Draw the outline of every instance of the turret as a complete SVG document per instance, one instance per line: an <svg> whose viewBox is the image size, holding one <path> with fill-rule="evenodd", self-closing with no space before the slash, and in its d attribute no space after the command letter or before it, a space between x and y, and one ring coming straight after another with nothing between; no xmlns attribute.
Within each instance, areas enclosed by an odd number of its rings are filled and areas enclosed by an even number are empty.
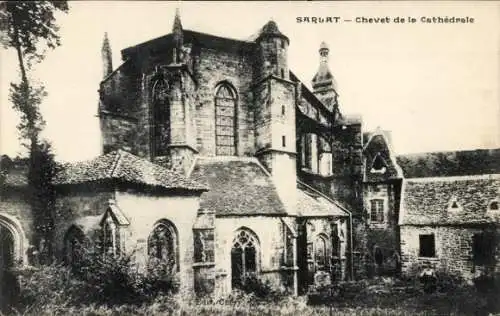
<svg viewBox="0 0 500 316"><path fill-rule="evenodd" d="M103 78L105 78L111 74L113 70L112 61L112 53L108 37L107 32L104 33L104 38L102 47L101 52L103 67Z"/></svg>
<svg viewBox="0 0 500 316"><path fill-rule="evenodd" d="M176 9L172 31L173 37L173 63L180 63L183 58L182 54L183 54L182 48L183 44L183 30L181 21L180 17L180 13L179 9Z"/></svg>
<svg viewBox="0 0 500 316"><path fill-rule="evenodd" d="M336 82L334 77L330 71L328 63L329 55L329 48L325 42L322 42L319 49L320 61L319 68L316 74L312 80L312 85L314 94L332 111L337 102Z"/></svg>
<svg viewBox="0 0 500 316"><path fill-rule="evenodd" d="M256 110L255 114L256 156L267 169L273 177L277 190L291 215L296 209L296 154L295 111L295 84L289 81L289 71L287 61L287 51L290 40L280 32L275 22L270 20L262 29L256 41L259 46L259 62L256 69L256 80L253 89Z"/></svg>
<svg viewBox="0 0 500 316"><path fill-rule="evenodd" d="M258 77L263 78L271 74L284 79L289 79L289 71L287 59L287 54L289 43L289 38L280 32L276 23L271 20L262 28L260 33L256 40L257 43L260 49L260 62L258 66Z"/></svg>

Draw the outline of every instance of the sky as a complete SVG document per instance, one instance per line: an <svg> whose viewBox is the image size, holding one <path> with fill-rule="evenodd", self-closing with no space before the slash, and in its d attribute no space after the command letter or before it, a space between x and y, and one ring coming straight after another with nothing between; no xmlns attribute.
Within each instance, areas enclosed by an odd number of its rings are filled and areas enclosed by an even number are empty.
<svg viewBox="0 0 500 316"><path fill-rule="evenodd" d="M329 65L337 83L341 111L346 114L362 114L363 129L368 131L380 127L391 131L393 149L397 154L500 147L500 2L441 2L383 1L363 2L210 2L84 1L70 2L70 13L57 15L62 45L47 54L45 60L34 68L32 76L44 84L49 94L40 108L47 123L43 136L52 142L58 161L75 161L92 158L100 153L101 141L97 116L98 85L102 75L101 47L104 32L108 32L115 68L121 64L120 50L171 32L175 9L179 7L183 28L232 38L248 39L272 18L290 39L288 62L291 69L308 87L319 65L318 45L324 40L330 48ZM19 80L15 51L1 50L0 59L0 153L14 156L23 153L16 128L18 116L8 99L8 83ZM475 23L465 24L421 23L421 17L471 17ZM297 17L321 17L336 16L342 18L340 23L297 23ZM355 23L361 18L389 18L390 23ZM416 23L393 23L395 17L415 17Z"/></svg>

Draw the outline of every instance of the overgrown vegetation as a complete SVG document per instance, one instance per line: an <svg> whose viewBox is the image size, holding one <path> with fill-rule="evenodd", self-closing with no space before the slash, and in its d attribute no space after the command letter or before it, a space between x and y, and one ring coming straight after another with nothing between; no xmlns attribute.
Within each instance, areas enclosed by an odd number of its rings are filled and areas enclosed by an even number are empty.
<svg viewBox="0 0 500 316"><path fill-rule="evenodd" d="M24 312L48 310L52 309L57 310L86 308L90 306L112 308L126 304L138 306L153 302L157 297L174 295L179 290L179 283L175 274L161 269L149 269L145 271L140 271L134 262L133 254L116 257L104 256L98 248L89 250L82 250L83 254L77 262L73 262L71 266L66 264L56 263L41 266L35 269L21 274L21 289L19 298L15 308Z"/></svg>
<svg viewBox="0 0 500 316"><path fill-rule="evenodd" d="M40 254L42 263L49 262L52 256L51 249L53 222L49 211L53 203L53 197L51 183L55 165L49 144L41 139L40 134L43 129L45 122L40 111L40 106L47 94L42 84L36 82L29 76L33 65L40 62L44 59L47 49L53 49L60 45L59 29L54 16L56 12L68 12L68 6L66 1L2 1L0 5L0 41L4 48L15 50L18 61L20 77L20 82L11 82L9 95L12 106L20 115L20 122L18 127L20 139L28 150L29 156L29 167L28 179L30 187L30 194L29 199L35 220L35 233L34 240Z"/></svg>
<svg viewBox="0 0 500 316"><path fill-rule="evenodd" d="M72 269L54 264L25 275L22 278L21 300L17 312L26 315L487 315L500 312L498 300L498 278L495 283L489 283L480 289L451 273L440 271L435 293L425 293L416 275L406 279L378 278L356 282L344 282L318 290L318 292L308 297L291 297L276 289L268 282L256 277L248 277L242 285L242 289L233 291L231 295L218 300L210 297L197 298L176 294L180 286L174 274L169 273L168 269L153 269L158 263L151 262L151 269L141 274L133 263L133 255L121 257L116 260L109 257L106 260L99 252L92 253ZM495 282L495 279L489 279L487 282Z"/></svg>

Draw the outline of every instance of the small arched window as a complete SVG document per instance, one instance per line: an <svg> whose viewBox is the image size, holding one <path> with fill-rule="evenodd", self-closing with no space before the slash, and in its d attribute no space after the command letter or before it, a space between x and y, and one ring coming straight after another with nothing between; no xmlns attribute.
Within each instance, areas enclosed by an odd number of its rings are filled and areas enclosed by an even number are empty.
<svg viewBox="0 0 500 316"><path fill-rule="evenodd" d="M152 123L153 127L152 136L152 148L155 156L162 156L166 154L166 149L170 142L170 114L169 91L168 83L163 79L161 78L154 81L152 94L153 98L152 113Z"/></svg>
<svg viewBox="0 0 500 316"><path fill-rule="evenodd" d="M215 138L216 146L216 155L236 155L236 104L237 98L236 93L230 85L226 83L222 83L217 88L215 96L215 114L216 140Z"/></svg>
<svg viewBox="0 0 500 316"><path fill-rule="evenodd" d="M179 271L178 256L178 235L175 226L170 222L166 220L160 220L155 226L148 239L148 251L149 257L162 266L163 269L166 269L170 272Z"/></svg>

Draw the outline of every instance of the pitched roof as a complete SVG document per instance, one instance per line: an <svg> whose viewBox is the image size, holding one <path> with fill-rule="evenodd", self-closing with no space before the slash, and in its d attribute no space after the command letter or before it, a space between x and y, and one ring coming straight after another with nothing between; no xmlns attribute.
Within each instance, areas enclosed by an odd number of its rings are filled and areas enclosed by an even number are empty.
<svg viewBox="0 0 500 316"><path fill-rule="evenodd" d="M196 159L190 178L207 183L209 187L209 191L202 194L200 207L206 210L215 212L217 216L224 215L273 215L275 216L286 215L286 209L279 197L275 187L270 177L259 163L256 158L228 157L200 157Z"/></svg>
<svg viewBox="0 0 500 316"><path fill-rule="evenodd" d="M317 191L306 185L298 181L297 186L297 215L305 217L328 216L348 216L347 212L338 205L333 202Z"/></svg>
<svg viewBox="0 0 500 316"><path fill-rule="evenodd" d="M371 134L363 149L363 153L366 160L364 174L364 181L371 182L376 182L393 179L401 179L403 175L402 171L396 160L387 132L380 129L378 129L373 133ZM385 166L379 171L374 169L374 164L381 163Z"/></svg>
<svg viewBox="0 0 500 316"><path fill-rule="evenodd" d="M402 167L405 178L437 177L448 176L459 176L470 175L491 174L500 173L500 148L495 149L486 149L462 151L436 152L402 155L396 157L398 164Z"/></svg>
<svg viewBox="0 0 500 316"><path fill-rule="evenodd" d="M194 191L206 191L207 187L203 185L171 170L166 169L149 161L122 150L117 150L87 161L69 164L65 164L56 175L54 181L55 185L74 184L111 180L123 183L130 183L166 189L178 189Z"/></svg>
<svg viewBox="0 0 500 316"><path fill-rule="evenodd" d="M228 49L232 50L235 49L250 49L256 46L255 42L218 36L210 34L184 29L183 32L183 38L185 43L196 43L206 47L213 48ZM167 34L126 48L121 51L122 57L126 58L134 52L145 48L156 47L163 47L172 45L172 33Z"/></svg>
<svg viewBox="0 0 500 316"><path fill-rule="evenodd" d="M404 180L402 194L400 214L400 225L462 225L469 224L500 223L500 212L494 212L498 215L491 216L492 212L487 214L488 204L500 196L500 174L492 175L432 178L410 179ZM456 210L449 210L450 201L455 201L461 207Z"/></svg>

